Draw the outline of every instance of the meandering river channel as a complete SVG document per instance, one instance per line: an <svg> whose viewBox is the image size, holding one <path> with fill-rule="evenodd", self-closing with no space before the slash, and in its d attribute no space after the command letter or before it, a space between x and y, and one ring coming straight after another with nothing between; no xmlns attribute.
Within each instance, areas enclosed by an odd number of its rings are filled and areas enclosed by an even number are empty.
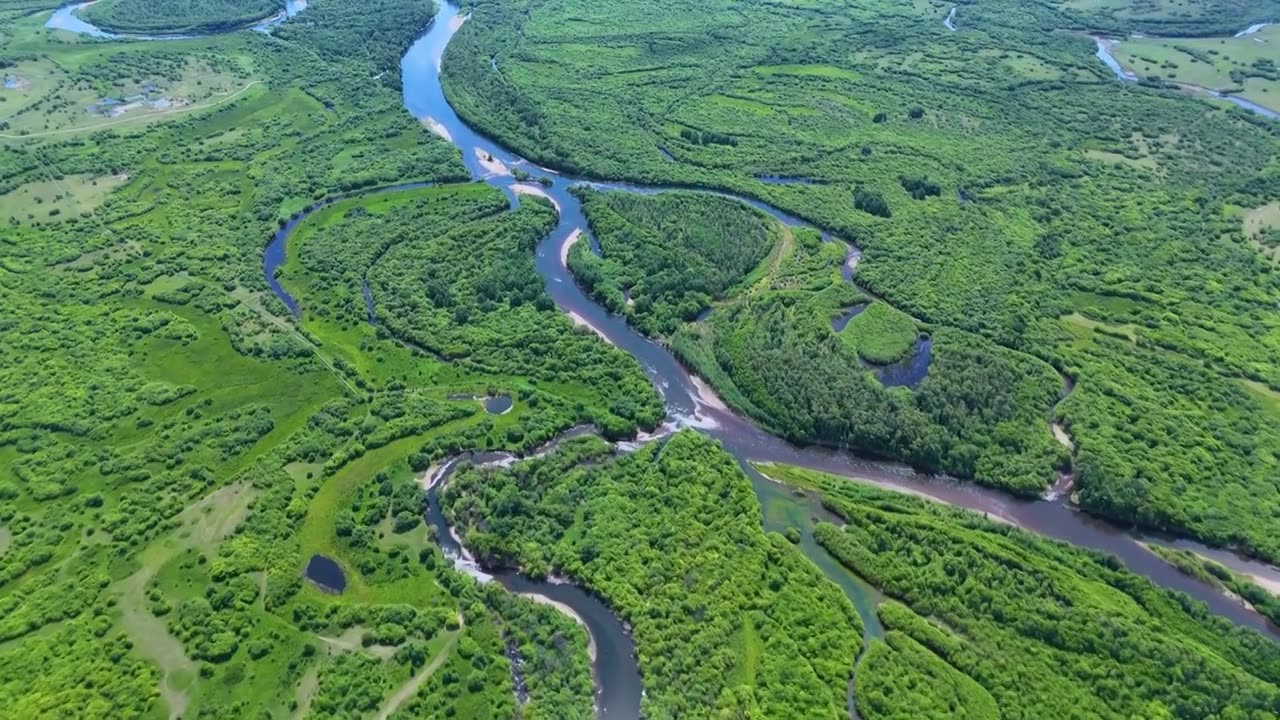
<svg viewBox="0 0 1280 720"><path fill-rule="evenodd" d="M579 200L568 191L575 184L639 193L655 193L673 189L576 178L537 166L472 130L451 108L439 83L442 57L451 37L465 21L454 4L443 2L434 22L406 53L401 62L404 106L416 118L458 147L472 177L502 190L516 206L522 194L545 195L559 210L559 224L537 249L536 267L557 307L637 359L663 397L670 418L666 428L693 427L719 440L737 459L755 487L767 531L796 527L802 532L801 549L850 597L867 624L868 637L883 632L874 614L880 593L832 559L811 537L814 520L830 519L811 497L799 497L767 479L752 467L751 462L786 463L828 472L974 510L1056 539L1117 556L1129 569L1166 588L1187 593L1230 621L1280 638L1280 629L1217 589L1185 575L1147 550L1141 542L1167 541L1150 539L1077 511L1064 497L1028 501L950 478L923 476L902 465L870 461L836 449L796 446L774 436L727 408L704 383L691 375L672 354L590 300L572 278L565 264L563 248L585 232L594 246ZM564 606L589 630L595 650L593 669L598 688L597 703L601 716L636 718L642 693L633 644L621 621L597 598L569 583L533 581L514 573L500 572L492 576L514 592L531 593ZM264 268L269 286L296 316L298 304L273 278L284 258L288 237L316 205L282 227L264 252ZM430 486L428 520L437 528L443 550L463 566L468 556L450 530L439 508L438 491L451 468L444 468ZM1280 579L1277 569L1186 540L1176 540L1177 545L1214 558L1241 571ZM107 38L113 37L75 17L70 6L55 13L48 26ZM805 226L804 221L754 199L727 195L766 212L788 226ZM515 167L548 179L548 185L519 183L508 170ZM1100 41L1098 54L1121 78L1130 79ZM372 191L385 192L421 186L412 184ZM479 463L504 457L473 457ZM176 39L169 37L138 37L142 39Z"/></svg>
<svg viewBox="0 0 1280 720"><path fill-rule="evenodd" d="M872 633L880 627L873 610L879 598L875 590L841 566L811 540L812 520L821 514L807 502L782 491L752 467L751 462L780 462L826 471L986 513L1029 530L1084 547L1114 554L1131 570L1166 588L1182 591L1207 604L1211 611L1236 623L1280 638L1280 630L1261 616L1216 589L1177 570L1142 546L1143 537L1074 509L1064 496L1050 500L1027 500L952 479L923 476L902 465L870 461L836 449L796 446L772 435L732 411L670 353L591 300L574 281L564 262L564 246L589 230L579 201L569 190L575 183L628 192L653 193L672 189L573 177L537 166L472 129L458 117L446 99L440 81L441 60L450 39L464 21L455 5L443 3L434 23L402 58L402 83L405 107L413 116L458 147L471 176L504 191L515 205L524 191L545 195L559 208L559 224L537 249L536 267L557 307L592 327L607 340L637 359L664 399L673 426L693 426L715 438L738 459L760 497L767 529L802 528L804 552L849 595ZM790 226L806 226L803 220L754 199L736 197ZM288 232L282 232L267 250L266 276L270 279L283 256ZM1179 544L1248 570L1248 560L1188 541ZM507 170L516 167L548 179L548 185L520 183ZM602 653L596 663L602 668L625 662L623 657L605 658ZM274 286L288 306L297 309L293 299ZM597 676L607 684L608 672ZM606 686L602 698L613 695Z"/></svg>
<svg viewBox="0 0 1280 720"><path fill-rule="evenodd" d="M815 447L798 447L772 435L732 411L670 353L591 300L574 281L563 260L562 247L575 236L589 232L579 201L568 191L574 184L587 183L599 188L651 193L667 189L576 178L537 166L470 128L451 108L440 85L440 70L444 49L462 21L454 4L444 4L430 30L411 47L401 62L405 108L459 148L471 175L505 191L517 203L516 179L495 168L520 168L549 179L550 184L540 189L560 208L559 224L537 249L536 266L557 306L583 320L612 343L635 357L657 387L675 424L695 427L717 439L740 461L763 500L771 498L770 483L747 463L752 462L788 463L856 478L892 489L914 493L995 516L1029 530L1119 557L1127 567L1163 586L1188 593L1207 604L1212 611L1239 624L1280 635L1265 619L1209 586L1182 573L1142 547L1139 536L1073 509L1066 500L1023 500L992 490L946 478L922 476L901 465L870 461L839 450ZM792 226L806 225L802 220L750 198L738 198ZM1207 554L1215 551L1193 544Z"/></svg>

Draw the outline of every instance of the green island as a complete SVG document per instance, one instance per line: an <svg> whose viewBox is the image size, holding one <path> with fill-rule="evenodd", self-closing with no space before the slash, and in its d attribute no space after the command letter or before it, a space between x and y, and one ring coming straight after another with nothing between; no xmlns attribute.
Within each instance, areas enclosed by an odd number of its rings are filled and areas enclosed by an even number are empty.
<svg viewBox="0 0 1280 720"><path fill-rule="evenodd" d="M1276 0L1003 0L646 4L471 0L454 16L440 82L461 120L529 159L511 166L409 107L415 43L447 7L428 0L316 0L265 33L244 28L284 11L276 1L99 0L77 16L111 33L194 36L140 41L47 26L57 0L0 0L0 498L0 718L303 719L836 718L1271 718L1280 715L1280 643L1126 569L1116 557L1067 545L944 505L793 466L747 462L707 429L680 428L653 368L564 307L562 278L677 357L735 410L781 439L853 451L1033 498L1067 473L1082 511L1280 562L1280 165L1280 125L1166 86L1170 80L1267 97L1274 27L1228 41L1235 32L1280 16ZM1191 551L1150 547L1185 575L1280 622L1277 589ZM1090 33L1160 35L1117 45L1164 79L1120 85L1095 57ZM571 277L547 274L566 233L565 199L580 202L590 239L566 249ZM533 166L656 189L561 187ZM553 584L569 584L599 606L595 616L549 599ZM886 382L886 369L914 362L927 342L927 373L909 383ZM787 223L741 200L752 198L812 224Z"/></svg>
<svg viewBox="0 0 1280 720"><path fill-rule="evenodd" d="M156 34L164 35L213 33L243 28L285 12L281 0L204 0L197 2L189 0L96 0L79 11L85 19L108 31L119 33Z"/></svg>

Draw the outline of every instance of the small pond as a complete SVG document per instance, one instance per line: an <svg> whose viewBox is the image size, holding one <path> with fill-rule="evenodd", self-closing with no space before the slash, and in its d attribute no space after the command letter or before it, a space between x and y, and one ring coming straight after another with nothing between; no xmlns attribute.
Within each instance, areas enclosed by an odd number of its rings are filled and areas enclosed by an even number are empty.
<svg viewBox="0 0 1280 720"><path fill-rule="evenodd" d="M878 379L886 387L895 387L902 386L914 389L924 380L928 373L931 357L932 339L928 336L921 335L918 339L916 344L912 351L902 358L888 365L867 365L873 368Z"/></svg>
<svg viewBox="0 0 1280 720"><path fill-rule="evenodd" d="M346 585L345 574L337 562L330 558L318 554L312 556L308 563L304 574L306 578L314 583L322 589L329 592L340 593L344 591Z"/></svg>
<svg viewBox="0 0 1280 720"><path fill-rule="evenodd" d="M513 398L509 395L503 394L484 397L483 402L486 412L497 415L503 414L512 409L514 403Z"/></svg>

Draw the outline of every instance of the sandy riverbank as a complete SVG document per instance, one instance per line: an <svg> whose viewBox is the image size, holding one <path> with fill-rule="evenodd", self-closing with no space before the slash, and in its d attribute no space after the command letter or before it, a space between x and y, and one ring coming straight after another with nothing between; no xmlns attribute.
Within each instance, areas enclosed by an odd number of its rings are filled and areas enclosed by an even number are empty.
<svg viewBox="0 0 1280 720"><path fill-rule="evenodd" d="M540 197L549 201L558 212L561 212L561 205L540 185L533 183L516 183L511 186L511 190L518 195L526 195Z"/></svg>
<svg viewBox="0 0 1280 720"><path fill-rule="evenodd" d="M502 161L477 147L474 150L475 156L479 164L485 173L486 178L493 177L510 176L512 173Z"/></svg>

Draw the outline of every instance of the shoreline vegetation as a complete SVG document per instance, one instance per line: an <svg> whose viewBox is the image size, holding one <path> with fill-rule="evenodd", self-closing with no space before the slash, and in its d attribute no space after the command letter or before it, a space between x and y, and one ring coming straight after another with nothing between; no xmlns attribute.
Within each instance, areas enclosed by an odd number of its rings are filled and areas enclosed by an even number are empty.
<svg viewBox="0 0 1280 720"><path fill-rule="evenodd" d="M864 717L894 717L906 712L929 714L928 706L943 707L953 692L968 711L991 718L1017 711L1035 715L1055 713L1054 706L1071 696L1086 712L1123 717L1130 711L1146 717L1174 717L1191 695L1210 694L1218 712L1272 713L1275 696L1255 695L1244 687L1258 681L1255 663L1272 664L1276 646L1178 604L1156 587L1113 566L1107 558L988 521L973 513L801 469L773 466L772 474L785 482L820 492L824 506L842 519L845 525L821 524L814 533L821 545L892 598L880 606L879 615L889 632L859 664L858 693L868 701L858 706ZM1134 692L1127 700L1088 689L1097 663L1115 662L1075 632L1119 633L1144 649L1144 662L1124 663L1123 673ZM1179 635L1203 650L1207 670L1224 673L1219 680L1196 679L1189 687L1178 682ZM887 665L894 670L877 678L876 665ZM1000 607L1005 604L1019 609L1011 613ZM1276 683L1274 676L1256 688ZM1029 688L1044 683L1044 693Z"/></svg>

